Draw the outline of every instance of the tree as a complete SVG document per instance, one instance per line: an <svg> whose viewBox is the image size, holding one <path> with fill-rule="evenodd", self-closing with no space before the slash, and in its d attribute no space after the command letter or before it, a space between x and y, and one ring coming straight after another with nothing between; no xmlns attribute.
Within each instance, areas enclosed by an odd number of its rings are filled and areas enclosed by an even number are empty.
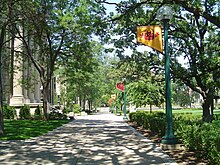
<svg viewBox="0 0 220 165"><path fill-rule="evenodd" d="M2 98L3 94L2 87L2 75L1 77L2 73L2 51L4 43L4 39L6 27L6 23L5 22L1 22L1 26L0 41L0 135L2 135L4 131L3 116L3 105Z"/></svg>
<svg viewBox="0 0 220 165"><path fill-rule="evenodd" d="M12 15L11 9L12 11L11 7L12 1L7 1L3 0L1 3L0 11L1 11L0 28L1 29L0 34L0 135L3 135L4 133L3 110L3 88L2 77L3 59L3 54L5 53L4 51L6 46L4 45L7 43L5 39L6 33L9 33L7 27L10 27L11 21L10 23L11 13Z"/></svg>
<svg viewBox="0 0 220 165"><path fill-rule="evenodd" d="M102 87L106 85L103 79L103 75L102 71L103 65L103 55L104 57L103 51L104 53L103 48L98 42L92 41L87 41L86 46L83 44L77 45L76 49L72 49L75 55L68 59L68 62L66 61L67 59L64 59L59 62L59 64L64 67L63 71L59 77L62 77L62 81L66 84L67 88L67 92L69 96L68 101L68 102L72 102L74 100L78 100L75 98L79 98L79 101L83 109L85 109L85 100L87 100L89 104L89 110L92 110L93 105L101 104L100 103L101 97L103 92Z"/></svg>
<svg viewBox="0 0 220 165"><path fill-rule="evenodd" d="M112 29L112 33L121 37L118 39L112 40L117 50L118 56L122 59L125 57L123 48L127 48L136 49L138 44L133 42L136 37L136 25L142 25L159 24L155 19L157 10L164 4L172 5L175 10L175 14L174 19L170 22L174 21L170 28L169 35L172 36L172 42L170 42L170 53L173 61L172 70L173 77L182 81L193 90L200 93L203 97L204 102L203 105L203 118L206 122L211 120L212 104L214 96L214 90L217 84L216 72L218 74L219 62L219 33L218 31L220 19L218 11L219 8L218 1L199 0L201 1L181 1L177 0L165 1L144 1L139 2L135 1L123 1L119 3L115 3L117 14L113 15L112 19L108 19L108 21L113 21L115 26ZM185 57L189 62L187 67L182 66L175 58L177 55ZM216 45L210 44L211 40L215 41ZM155 63L155 67L160 68L161 66ZM107 3L107 1L100 1L100 3Z"/></svg>
<svg viewBox="0 0 220 165"><path fill-rule="evenodd" d="M136 105L137 106L143 106L150 105L150 110L152 110L152 105L156 105L156 106L160 107L162 103L164 103L163 87L160 86L162 85L156 82L151 82L151 80L149 79L143 79L145 80L140 80L136 82L130 83L128 87L128 99L131 103Z"/></svg>
<svg viewBox="0 0 220 165"><path fill-rule="evenodd" d="M219 33L216 27L212 25L206 20L200 18L196 15L192 15L188 13L176 19L175 20L175 25L173 25L174 30L172 40L174 41L173 48L170 54L176 54L176 56L180 56L184 57L187 62L187 66L181 65L177 60L173 60L173 66L172 66L174 77L180 80L193 90L197 92L202 96L204 101L202 105L203 109L203 119L206 121L212 121L213 104L213 100L215 96L215 87L217 87L217 83L218 79L217 73L219 72L220 63L219 54ZM207 10L208 10L208 6L204 6ZM217 44L209 44L213 42ZM189 33L189 28L190 30L191 33Z"/></svg>
<svg viewBox="0 0 220 165"><path fill-rule="evenodd" d="M78 2L66 0L58 1L52 1L48 0L42 1L41 0L32 2L26 1L18 2L20 7L17 11L19 20L16 22L18 26L15 26L16 30L14 36L22 40L25 49L25 53L23 52L21 53L29 58L37 70L39 74L41 83L43 87L43 108L45 119L47 119L48 105L48 95L49 85L54 75L55 65L57 61L63 58L67 58L74 55L74 51L70 51L73 49L78 50L77 46L81 44L85 44L84 47L85 49L88 40L92 33L93 29L92 25L93 21L97 21L101 13L98 9L92 2L84 0Z"/></svg>
<svg viewBox="0 0 220 165"><path fill-rule="evenodd" d="M64 1L55 3L48 1L35 1L33 2L23 1L21 2L16 2L19 4L18 13L19 13L18 18L19 18L16 23L14 36L22 41L25 51L21 52L21 53L29 58L35 67L39 74L41 83L43 87L43 105L44 119L47 119L48 108L48 101L49 85L52 79L53 74L56 61L59 55L59 54L63 53L64 44L64 40L68 39L69 30L61 24L60 17L68 17L60 12L60 11L70 5L68 1Z"/></svg>
<svg viewBox="0 0 220 165"><path fill-rule="evenodd" d="M183 107L192 107L192 103L195 103L200 98L199 93L196 92L191 90L189 87L184 84L183 84L179 82L176 82L172 84L173 90L172 90L173 92L172 93L173 103L179 105Z"/></svg>
<svg viewBox="0 0 220 165"><path fill-rule="evenodd" d="M220 26L220 19L218 11L219 9L219 4L218 0L200 0L196 1L178 0L173 0L163 1L157 0L153 1L145 0L141 0L140 2L136 0L128 1L122 1L119 3L107 1L106 0L104 1L96 0L97 3L102 3L111 5L115 5L117 10L119 14L112 19L111 18L112 21L119 20L123 17L125 17L130 14L135 12L137 10L142 6L144 5L149 6L156 6L156 8L157 8L165 4L173 5L177 5L181 7L185 10L194 15L197 15L198 17L202 17L219 28ZM152 19L152 20L155 18L155 14L154 12ZM208 7L204 10L203 6L207 6Z"/></svg>

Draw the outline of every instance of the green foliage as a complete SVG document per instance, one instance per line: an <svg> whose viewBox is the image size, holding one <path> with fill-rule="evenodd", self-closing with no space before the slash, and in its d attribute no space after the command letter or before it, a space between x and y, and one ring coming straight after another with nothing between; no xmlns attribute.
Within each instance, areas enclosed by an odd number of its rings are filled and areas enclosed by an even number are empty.
<svg viewBox="0 0 220 165"><path fill-rule="evenodd" d="M136 82L133 82L128 85L128 101L136 105L137 107L147 105L151 105L162 106L160 105L164 102L163 89L162 84L159 83L152 80L148 78L149 79L143 79Z"/></svg>
<svg viewBox="0 0 220 165"><path fill-rule="evenodd" d="M172 32L169 32L169 39L173 42L169 42L169 50L171 58L171 73L174 80L179 80L194 91L202 95L204 100L211 99L215 96L215 89L219 88L220 80L218 74L220 70L219 45L211 43L219 43L219 17L218 10L219 3L217 0L207 1L187 1L187 4L181 2L183 1L174 0L172 5L175 15L170 22L170 28ZM110 42L114 44L115 52L122 62L129 61L129 63L133 65L135 69L128 69L133 74L132 79L139 79L143 77L149 76L149 70L152 74L156 75L164 73L164 55L163 59L159 57L157 52L152 50L150 53L137 53L141 48L137 47L139 43L135 44L133 41L136 35L136 26L159 24L158 20L154 19L159 6L171 2L165 1L157 1L157 4L147 1L141 1L141 6L139 1L124 1L117 5L117 13L109 14L115 22L114 26L110 30L110 34L112 33L116 36L121 36L116 39L114 37ZM178 100L175 96L177 102L182 105L187 105L191 102L190 97L184 97L187 96L186 91L180 91ZM204 104L204 114L205 118L209 118L209 113L211 110L211 101L206 101ZM136 96L142 99L137 99L137 104L143 104L141 102L152 101L145 98L151 98L143 95L148 92L145 88L146 93ZM129 47L132 51L131 57L128 57L124 50ZM207 15L212 16L213 19L207 18ZM131 101L136 99L132 98ZM202 14L208 14L205 16Z"/></svg>
<svg viewBox="0 0 220 165"><path fill-rule="evenodd" d="M183 143L189 150L196 151L200 157L207 159L211 164L220 164L220 146L219 142L220 138L220 132L219 125L220 121L213 123L215 124L201 122L201 116L195 115L189 113L185 114L178 113L173 115L173 123L174 127L173 127L175 135L179 141ZM130 120L143 127L152 131L157 132L162 136L165 132L164 133L165 127L165 114L161 112L156 112L152 113L144 111L138 111L129 114Z"/></svg>
<svg viewBox="0 0 220 165"><path fill-rule="evenodd" d="M3 107L3 113L4 119L14 119L16 116L16 111L14 107L4 104Z"/></svg>
<svg viewBox="0 0 220 165"><path fill-rule="evenodd" d="M209 160L210 164L219 164L220 162L220 146L219 142L220 138L220 131L219 126L213 124L205 123L198 123L194 122L190 124L185 124L183 121L180 125L180 122L179 125L175 132L176 132L176 136L181 140L183 144L191 150L199 152L198 156L206 159Z"/></svg>
<svg viewBox="0 0 220 165"><path fill-rule="evenodd" d="M72 111L71 107L66 107L63 109L63 113L66 114L70 112L72 112Z"/></svg>
<svg viewBox="0 0 220 165"><path fill-rule="evenodd" d="M188 87L185 85L181 83L177 83L177 82L172 84L172 100L174 104L179 105L182 107L190 107L192 103L193 103L200 98L199 94L193 91Z"/></svg>
<svg viewBox="0 0 220 165"><path fill-rule="evenodd" d="M61 113L56 109L52 109L52 110L49 114L48 116L49 120L66 120L67 119L67 115L63 113Z"/></svg>
<svg viewBox="0 0 220 165"><path fill-rule="evenodd" d="M213 116L214 120L219 120L220 122L220 114L214 114Z"/></svg>
<svg viewBox="0 0 220 165"><path fill-rule="evenodd" d="M31 119L30 108L30 106L29 105L25 105L21 107L19 113L19 118L22 119Z"/></svg>
<svg viewBox="0 0 220 165"><path fill-rule="evenodd" d="M39 136L44 134L64 124L69 122L71 120L52 120L48 121L38 120L4 120L5 135L4 133L4 135L0 137L0 140L21 140L28 139L30 138Z"/></svg>
<svg viewBox="0 0 220 165"><path fill-rule="evenodd" d="M154 112L142 111L139 111L131 113L129 115L130 120L134 122L139 126L142 126L146 129L148 129L155 132L160 133L158 134L162 135L166 132L164 132L165 128L165 114L162 112Z"/></svg>
<svg viewBox="0 0 220 165"><path fill-rule="evenodd" d="M35 109L34 114L34 119L39 120L43 119L42 112L42 110L40 106L39 106Z"/></svg>
<svg viewBox="0 0 220 165"><path fill-rule="evenodd" d="M68 117L64 114L57 112L53 112L49 113L49 117L48 115L49 120L66 120L67 118Z"/></svg>
<svg viewBox="0 0 220 165"><path fill-rule="evenodd" d="M74 104L73 107L73 112L78 114L81 113L81 109L80 105L76 104Z"/></svg>

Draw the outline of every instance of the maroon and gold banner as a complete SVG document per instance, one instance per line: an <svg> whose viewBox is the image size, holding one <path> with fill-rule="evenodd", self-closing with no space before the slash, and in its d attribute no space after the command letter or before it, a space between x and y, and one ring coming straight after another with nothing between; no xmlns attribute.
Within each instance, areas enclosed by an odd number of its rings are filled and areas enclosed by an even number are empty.
<svg viewBox="0 0 220 165"><path fill-rule="evenodd" d="M117 83L116 84L116 88L122 91L124 91L124 83L123 82L119 82Z"/></svg>
<svg viewBox="0 0 220 165"><path fill-rule="evenodd" d="M137 29L137 41L142 43L160 52L163 52L162 39L162 31L160 26L138 26Z"/></svg>

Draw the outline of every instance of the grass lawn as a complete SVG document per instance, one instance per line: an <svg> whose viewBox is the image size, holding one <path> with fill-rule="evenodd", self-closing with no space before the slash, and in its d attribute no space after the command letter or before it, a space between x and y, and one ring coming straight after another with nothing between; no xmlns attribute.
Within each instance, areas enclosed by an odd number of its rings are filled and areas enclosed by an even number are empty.
<svg viewBox="0 0 220 165"><path fill-rule="evenodd" d="M71 120L52 120L48 121L34 120L4 120L4 131L5 135L1 136L0 135L0 140L22 140L27 139L41 135L46 133L64 124L69 122Z"/></svg>
<svg viewBox="0 0 220 165"><path fill-rule="evenodd" d="M173 110L173 113L187 113L198 114L202 114L203 110L202 112L202 109L182 109L180 110ZM220 110L219 109L215 109L217 110L214 110L214 114L220 114Z"/></svg>

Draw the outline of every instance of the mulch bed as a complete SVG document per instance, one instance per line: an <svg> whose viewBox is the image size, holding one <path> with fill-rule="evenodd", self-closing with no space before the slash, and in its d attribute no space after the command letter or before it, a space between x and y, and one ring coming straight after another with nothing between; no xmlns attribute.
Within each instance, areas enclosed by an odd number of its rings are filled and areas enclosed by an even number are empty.
<svg viewBox="0 0 220 165"><path fill-rule="evenodd" d="M207 165L209 164L207 160L202 159L197 156L198 154L195 152L190 151L186 150L164 150L165 154L166 153L178 163L178 165ZM160 146L161 142L161 137L156 133L149 130L147 130L142 127L140 127L136 125L132 122L128 121L128 124L134 128L146 137L152 141L157 145Z"/></svg>

